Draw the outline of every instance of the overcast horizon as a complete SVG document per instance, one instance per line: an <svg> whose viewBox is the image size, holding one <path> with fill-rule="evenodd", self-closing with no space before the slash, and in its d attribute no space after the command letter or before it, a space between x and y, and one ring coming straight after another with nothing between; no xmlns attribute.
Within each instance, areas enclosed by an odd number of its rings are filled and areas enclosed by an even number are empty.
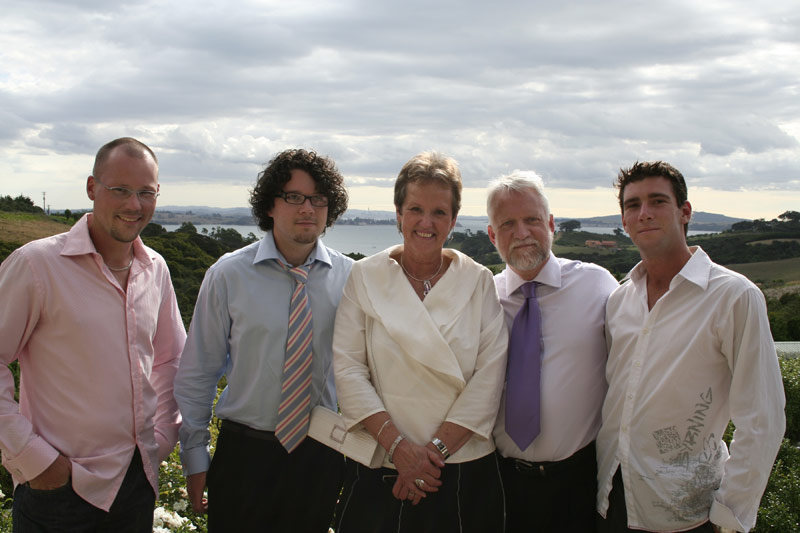
<svg viewBox="0 0 800 533"><path fill-rule="evenodd" d="M0 195L27 195L39 206L44 191L51 210L91 208L84 185L98 147L115 137L134 136L152 147L160 159L161 205L245 206L257 173L274 154L289 147L307 147L332 157L346 178L353 209L393 210L391 186L402 164L419 151L436 149L459 160L465 187L462 214L485 215L483 190L491 179L516 169L535 170L544 178L554 214L560 218L603 216L619 211L611 184L619 169L639 160L667 160L685 174L694 210L750 219L771 219L788 210L800 210L800 10L793 0L778 0L765 4L737 1L639 3L623 0L550 3L525 1L368 2L362 0L286 2L247 0L237 3L135 1L115 5L95 0L6 0L0 30Z"/></svg>

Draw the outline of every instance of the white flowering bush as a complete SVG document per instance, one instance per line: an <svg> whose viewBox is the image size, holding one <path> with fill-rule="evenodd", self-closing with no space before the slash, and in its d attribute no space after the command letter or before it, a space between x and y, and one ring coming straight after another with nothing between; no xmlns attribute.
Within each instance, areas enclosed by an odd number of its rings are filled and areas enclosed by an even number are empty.
<svg viewBox="0 0 800 533"><path fill-rule="evenodd" d="M3 490L0 490L0 531L11 531L12 527L11 514L12 500L11 496L6 496Z"/></svg>
<svg viewBox="0 0 800 533"><path fill-rule="evenodd" d="M183 533L188 532L206 533L206 517L202 515L196 515L192 510L185 484L185 479L182 473L178 450L177 446L167 459L161 463L159 477L160 491L154 514L154 524L153 531L158 533L177 532Z"/></svg>

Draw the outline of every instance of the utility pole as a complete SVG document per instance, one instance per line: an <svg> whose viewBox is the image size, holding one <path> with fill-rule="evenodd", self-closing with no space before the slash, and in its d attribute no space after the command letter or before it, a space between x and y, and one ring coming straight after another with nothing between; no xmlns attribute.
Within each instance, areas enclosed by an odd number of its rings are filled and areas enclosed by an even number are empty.
<svg viewBox="0 0 800 533"><path fill-rule="evenodd" d="M46 193L44 190L42 193L43 197L43 201L42 208L45 212L45 214L47 210L46 207Z"/></svg>

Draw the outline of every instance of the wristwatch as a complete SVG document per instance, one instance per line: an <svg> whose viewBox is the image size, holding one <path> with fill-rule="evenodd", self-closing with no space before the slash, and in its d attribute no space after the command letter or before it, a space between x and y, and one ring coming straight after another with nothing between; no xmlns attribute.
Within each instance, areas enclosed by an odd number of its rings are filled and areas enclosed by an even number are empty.
<svg viewBox="0 0 800 533"><path fill-rule="evenodd" d="M447 446L438 438L434 437L431 442L443 456L446 461L450 456Z"/></svg>

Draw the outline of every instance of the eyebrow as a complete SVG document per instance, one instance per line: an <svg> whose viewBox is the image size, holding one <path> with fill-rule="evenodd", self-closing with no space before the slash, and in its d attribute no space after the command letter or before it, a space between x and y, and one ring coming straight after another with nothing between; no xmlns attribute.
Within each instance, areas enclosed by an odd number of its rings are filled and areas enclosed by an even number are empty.
<svg viewBox="0 0 800 533"><path fill-rule="evenodd" d="M662 198L671 199L670 195L666 193L657 192L653 192L646 196L647 199ZM642 197L636 196L631 198L624 200L623 205L627 205L632 202L641 200Z"/></svg>

